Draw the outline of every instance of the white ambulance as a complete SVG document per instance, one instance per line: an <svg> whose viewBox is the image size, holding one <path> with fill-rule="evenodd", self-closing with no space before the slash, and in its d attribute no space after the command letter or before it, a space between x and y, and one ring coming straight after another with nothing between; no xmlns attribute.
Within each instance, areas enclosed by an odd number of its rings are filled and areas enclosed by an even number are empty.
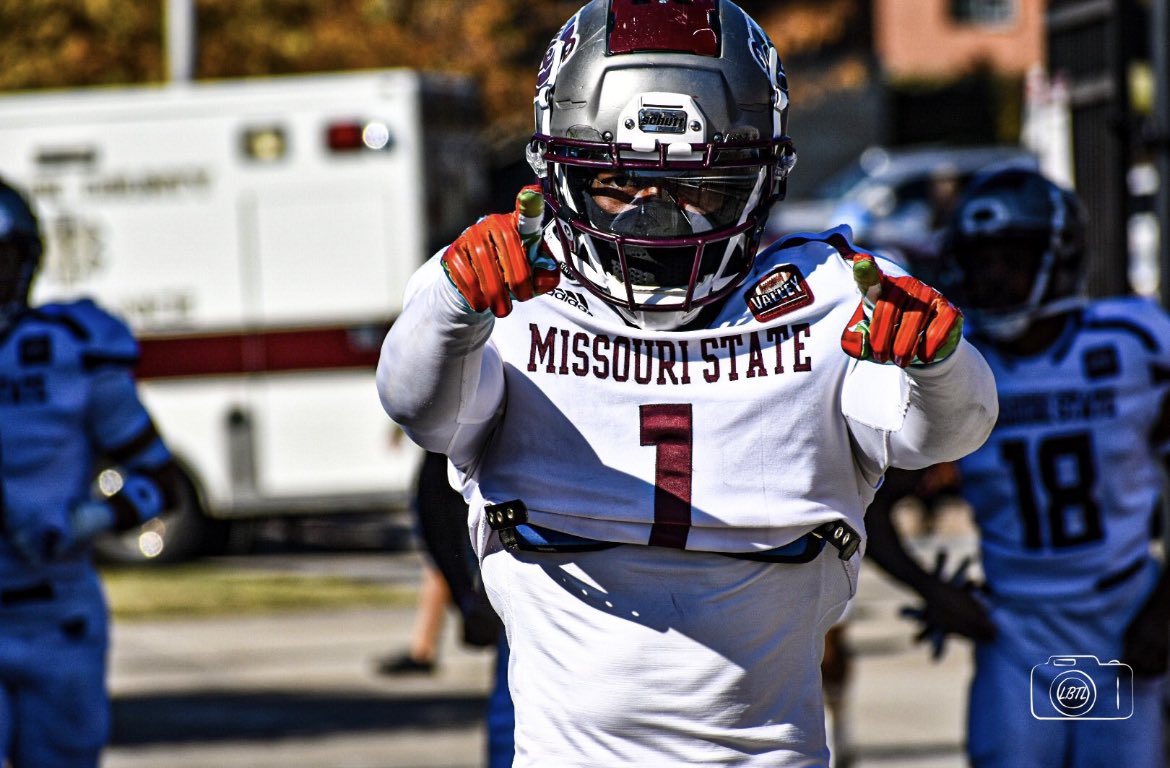
<svg viewBox="0 0 1170 768"><path fill-rule="evenodd" d="M46 237L46 258L32 297L36 302L90 296L128 322L142 343L139 376L143 397L190 479L187 504L111 546L123 557L181 559L222 540L232 521L299 514L406 510L420 454L385 415L377 400L373 375L381 339L400 308L405 281L422 261L480 214L488 190L476 91L468 81L401 69L260 79L0 95L0 174L31 193Z"/></svg>

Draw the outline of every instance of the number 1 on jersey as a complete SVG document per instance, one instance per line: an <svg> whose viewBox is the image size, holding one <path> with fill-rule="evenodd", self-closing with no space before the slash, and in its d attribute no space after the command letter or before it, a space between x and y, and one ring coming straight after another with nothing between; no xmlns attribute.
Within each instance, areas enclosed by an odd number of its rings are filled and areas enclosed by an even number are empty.
<svg viewBox="0 0 1170 768"><path fill-rule="evenodd" d="M692 406L688 404L652 404L640 406L640 445L656 447L654 507L654 522L648 544L654 546L685 548L691 522L691 509L693 437Z"/></svg>

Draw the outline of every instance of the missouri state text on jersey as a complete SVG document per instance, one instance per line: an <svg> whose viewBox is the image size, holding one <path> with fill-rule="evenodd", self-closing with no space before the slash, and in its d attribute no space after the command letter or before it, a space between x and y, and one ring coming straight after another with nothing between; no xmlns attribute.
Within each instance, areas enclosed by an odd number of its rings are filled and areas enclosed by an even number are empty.
<svg viewBox="0 0 1170 768"><path fill-rule="evenodd" d="M1002 426L1053 425L1064 423L1113 418L1117 416L1117 389L1108 385L1087 390L1073 389L1060 389L1032 392L1000 398L1000 415L998 423Z"/></svg>
<svg viewBox="0 0 1170 768"><path fill-rule="evenodd" d="M529 323L530 345L527 370L563 376L589 377L617 382L653 386L727 383L760 377L812 372L813 360L807 347L811 326L806 322L712 335L694 339L640 338L617 334L600 333L533 322Z"/></svg>
<svg viewBox="0 0 1170 768"><path fill-rule="evenodd" d="M618 542L645 543L656 524L686 530L685 547L713 551L732 551L780 545L816 524L844 517L858 529L872 489L850 457L855 451L842 403L847 378L870 394L866 423L900 424L899 418L877 418L876 410L904 413L904 373L896 367L857 362L842 352L840 336L860 298L849 264L830 244L820 241L762 252L753 275L728 299L709 326L663 334L630 327L604 302L576 295L585 289L569 278L562 279L562 293L515 304L510 316L495 321L488 350L503 362L505 412L480 460L477 480L484 500L523 499L534 522L572 533ZM671 509L662 507L663 472L680 481ZM879 472L882 455L864 460Z"/></svg>

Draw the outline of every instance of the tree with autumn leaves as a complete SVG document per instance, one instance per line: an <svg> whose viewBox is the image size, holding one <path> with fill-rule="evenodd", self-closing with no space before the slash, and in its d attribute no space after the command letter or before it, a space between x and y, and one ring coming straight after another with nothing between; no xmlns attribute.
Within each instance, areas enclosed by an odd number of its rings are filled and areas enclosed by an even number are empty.
<svg viewBox="0 0 1170 768"><path fill-rule="evenodd" d="M196 80L389 67L406 67L470 75L478 82L489 126L496 137L523 135L531 130L531 90L537 65L551 37L584 0L194 0L197 23ZM0 0L0 92L36 89L165 82L167 66L164 37L166 0ZM741 0L740 5L764 25L785 57L844 41L866 5L858 0ZM857 61L836 76L857 77Z"/></svg>

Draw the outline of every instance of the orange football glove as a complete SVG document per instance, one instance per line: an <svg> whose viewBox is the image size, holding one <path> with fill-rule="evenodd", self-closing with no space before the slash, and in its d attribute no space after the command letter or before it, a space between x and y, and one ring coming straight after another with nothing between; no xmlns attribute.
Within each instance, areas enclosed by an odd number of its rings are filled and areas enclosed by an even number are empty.
<svg viewBox="0 0 1170 768"><path fill-rule="evenodd" d="M560 274L555 261L544 249L541 236L544 201L538 186L525 186L517 196L515 210L508 214L494 214L486 216L464 231L447 249L441 258L441 263L449 279L473 311L482 312L489 309L496 317L504 317L512 311L512 300L525 301L551 290L558 284Z"/></svg>
<svg viewBox="0 0 1170 768"><path fill-rule="evenodd" d="M909 365L923 365L943 360L954 351L962 337L963 318L961 312L936 290L916 279L908 276L892 277L882 272L869 253L855 253L852 259L853 276L863 297L843 333L841 342L843 350L851 357L883 363L891 363L903 368Z"/></svg>

